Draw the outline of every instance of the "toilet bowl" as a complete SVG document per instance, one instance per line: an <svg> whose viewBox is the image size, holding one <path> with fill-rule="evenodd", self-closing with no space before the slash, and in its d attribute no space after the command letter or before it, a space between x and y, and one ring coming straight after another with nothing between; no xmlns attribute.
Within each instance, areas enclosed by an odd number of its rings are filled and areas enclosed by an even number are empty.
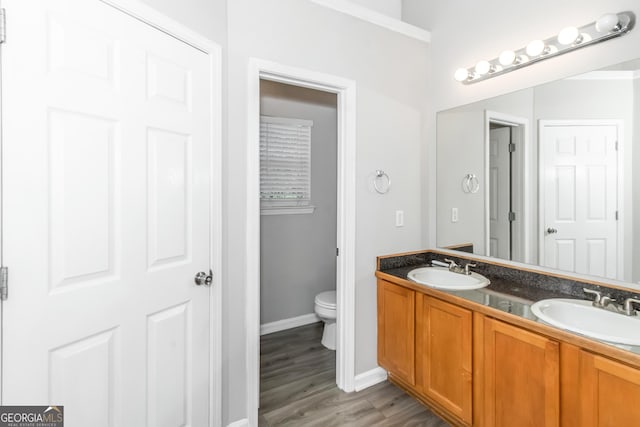
<svg viewBox="0 0 640 427"><path fill-rule="evenodd" d="M324 328L321 343L327 348L331 350L336 350L336 319L337 315L336 308L336 291L327 291L318 294L315 298L315 312L320 319L324 322Z"/></svg>

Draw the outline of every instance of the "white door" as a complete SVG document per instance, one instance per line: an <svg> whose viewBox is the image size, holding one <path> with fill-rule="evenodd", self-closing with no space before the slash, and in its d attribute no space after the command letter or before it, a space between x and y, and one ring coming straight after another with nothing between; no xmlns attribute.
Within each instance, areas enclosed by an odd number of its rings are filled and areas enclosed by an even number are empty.
<svg viewBox="0 0 640 427"><path fill-rule="evenodd" d="M490 255L504 259L511 259L511 227L509 215L511 208L511 174L509 145L511 142L510 127L501 127L490 130L490 136L489 155L490 159L489 174L490 187L489 191L490 249Z"/></svg>
<svg viewBox="0 0 640 427"><path fill-rule="evenodd" d="M204 426L209 424L210 352L210 288L194 284L194 273L210 270L210 222L212 114L211 99L212 64L209 55L98 0L5 1L9 36L2 48L4 262L9 268L10 285L8 301L3 302L2 383L4 405L64 405L66 426Z"/></svg>
<svg viewBox="0 0 640 427"><path fill-rule="evenodd" d="M541 182L543 193L543 220L540 232L543 240L540 246L543 251L540 258L545 266L568 271L617 279L617 269L618 227L616 216L618 202L617 197L618 164L617 157L618 126L614 124L606 125L597 124L553 123L541 121L540 127L541 159Z"/></svg>

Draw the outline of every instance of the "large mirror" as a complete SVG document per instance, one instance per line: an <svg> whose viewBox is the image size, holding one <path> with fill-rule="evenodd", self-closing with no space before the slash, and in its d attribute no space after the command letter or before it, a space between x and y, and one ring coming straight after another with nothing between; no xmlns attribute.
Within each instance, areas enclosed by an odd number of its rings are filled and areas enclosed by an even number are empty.
<svg viewBox="0 0 640 427"><path fill-rule="evenodd" d="M640 279L640 149L634 149L634 136L640 134L640 59L440 112L437 116L437 246L470 251L477 254L539 265L565 271L638 283Z"/></svg>

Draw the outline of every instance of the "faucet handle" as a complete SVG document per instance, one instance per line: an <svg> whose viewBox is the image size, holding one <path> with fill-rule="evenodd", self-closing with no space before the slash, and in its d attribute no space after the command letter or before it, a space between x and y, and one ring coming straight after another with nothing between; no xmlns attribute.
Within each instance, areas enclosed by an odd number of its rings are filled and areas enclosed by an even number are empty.
<svg viewBox="0 0 640 427"><path fill-rule="evenodd" d="M477 265L473 263L467 263L465 266L464 271L466 275L470 275L471 273L470 268L472 267L476 267Z"/></svg>
<svg viewBox="0 0 640 427"><path fill-rule="evenodd" d="M593 306L600 306L601 302L602 296L601 292L594 290L589 289L587 288L583 288L584 293L588 294L595 295L595 298L593 302Z"/></svg>
<svg viewBox="0 0 640 427"><path fill-rule="evenodd" d="M452 268L460 266L454 261L450 259L446 258L445 257L445 261L449 263L449 268Z"/></svg>
<svg viewBox="0 0 640 427"><path fill-rule="evenodd" d="M633 303L640 304L640 299L634 298L627 298L624 302L624 310L625 314L631 316L635 315L635 311L633 308Z"/></svg>
<svg viewBox="0 0 640 427"><path fill-rule="evenodd" d="M602 296L599 305L600 307L605 308L609 305L615 303L616 301L615 299L608 295L604 295L606 296Z"/></svg>

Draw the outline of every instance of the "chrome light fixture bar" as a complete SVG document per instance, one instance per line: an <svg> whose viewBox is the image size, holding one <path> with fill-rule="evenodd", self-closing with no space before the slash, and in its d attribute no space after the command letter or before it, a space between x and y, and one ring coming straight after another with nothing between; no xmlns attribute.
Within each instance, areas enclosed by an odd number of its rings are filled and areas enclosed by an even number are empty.
<svg viewBox="0 0 640 427"><path fill-rule="evenodd" d="M510 50L503 51L498 57L491 60L481 60L473 67L457 69L453 78L464 84L471 84L501 75L535 63L614 38L621 36L629 32L635 26L635 14L631 12L621 12L616 14L605 14L592 23L579 27L568 27L560 31L558 35L542 40L533 40L527 46L514 51Z"/></svg>

